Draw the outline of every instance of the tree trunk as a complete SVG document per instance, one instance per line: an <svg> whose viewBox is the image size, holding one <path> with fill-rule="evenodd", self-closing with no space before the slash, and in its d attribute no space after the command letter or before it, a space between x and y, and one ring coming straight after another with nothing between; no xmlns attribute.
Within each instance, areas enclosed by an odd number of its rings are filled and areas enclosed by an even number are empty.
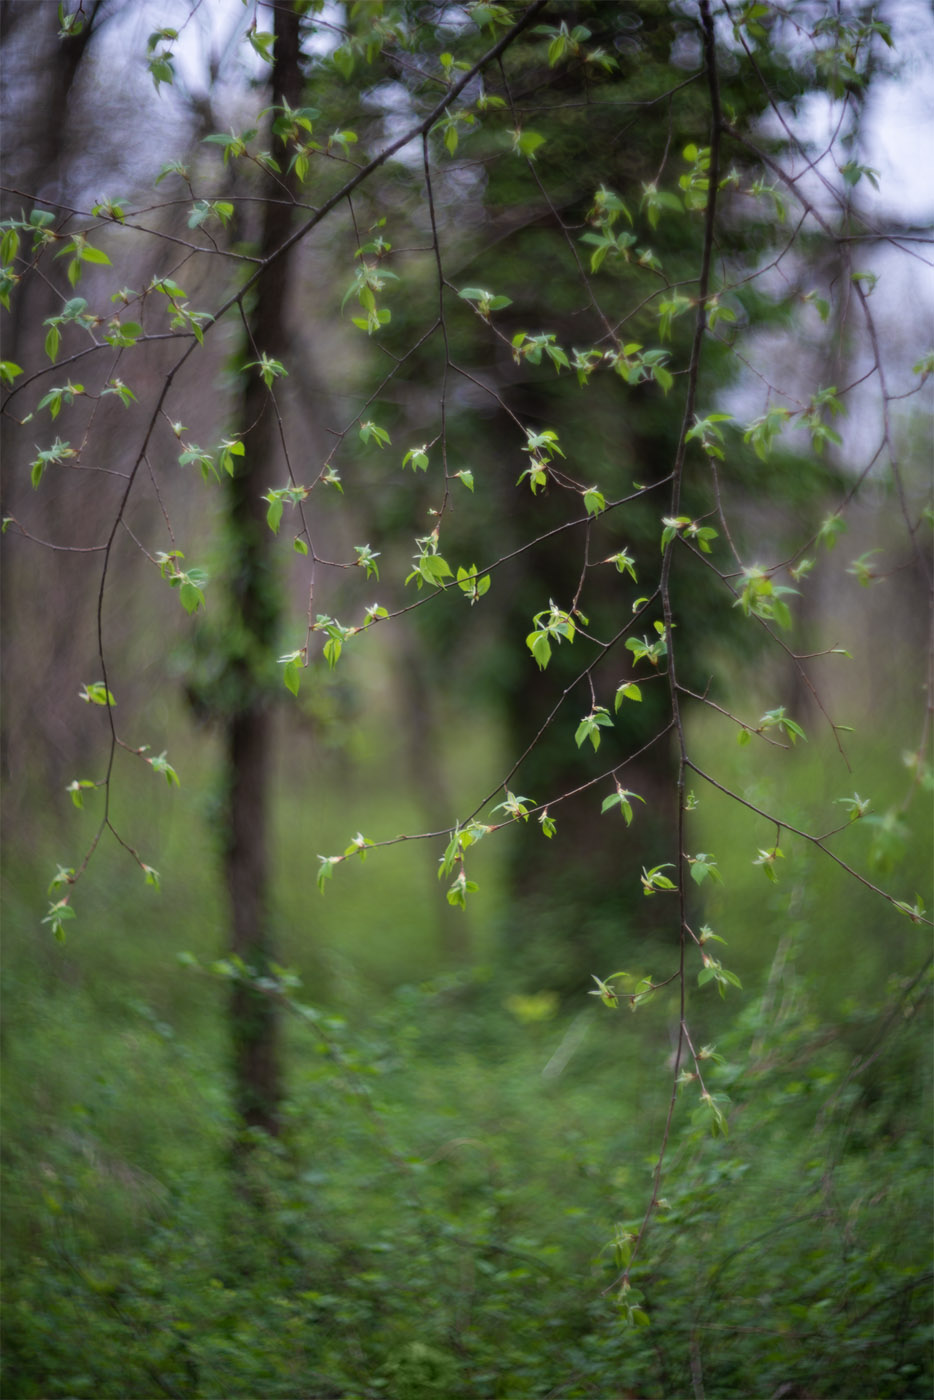
<svg viewBox="0 0 934 1400"><path fill-rule="evenodd" d="M270 921L270 801L273 757L272 704L255 659L268 656L274 644L280 608L274 572L273 537L266 524L262 494L270 488L278 450L276 417L262 378L250 370L241 407L241 426L249 430L242 467L230 484L228 500L232 610L242 629L231 667L236 680L234 708L225 717L226 795L226 881L230 904L230 949L258 978L267 974L273 955ZM235 1106L243 1128L279 1134L282 1088L277 1005L250 981L235 982L230 1006ZM274 263L259 284L259 293L249 320L250 338L260 352L277 358L287 352L288 256ZM274 104L300 105L301 85L298 14L279 5L275 12L275 41L272 83ZM291 210L282 201L282 183L267 176L269 200L264 203L259 255L266 259L281 245L290 230Z"/></svg>

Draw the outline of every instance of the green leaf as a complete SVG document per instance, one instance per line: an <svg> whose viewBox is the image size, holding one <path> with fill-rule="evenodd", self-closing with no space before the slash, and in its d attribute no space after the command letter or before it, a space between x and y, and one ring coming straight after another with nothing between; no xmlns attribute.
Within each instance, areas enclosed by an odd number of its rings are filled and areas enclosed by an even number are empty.
<svg viewBox="0 0 934 1400"><path fill-rule="evenodd" d="M718 868L714 857L706 853L699 853L693 857L688 857L690 874L693 881L699 885L709 878L717 882L722 882L722 876Z"/></svg>
<svg viewBox="0 0 934 1400"><path fill-rule="evenodd" d="M895 901L894 907L900 912L910 918L913 923L920 924L926 912L925 906L921 896L916 893L914 905L910 905L905 901Z"/></svg>
<svg viewBox="0 0 934 1400"><path fill-rule="evenodd" d="M391 444L390 434L371 420L361 423L359 430L359 438L366 445L372 439L380 449Z"/></svg>
<svg viewBox="0 0 934 1400"><path fill-rule="evenodd" d="M180 780L175 769L168 761L165 752L159 755L146 760L151 766L154 772L164 774L168 787L180 786Z"/></svg>
<svg viewBox="0 0 934 1400"><path fill-rule="evenodd" d="M858 793L854 793L852 797L836 799L837 803L844 806L848 812L850 821L856 821L867 815L871 808L870 799L860 797Z"/></svg>
<svg viewBox="0 0 934 1400"><path fill-rule="evenodd" d="M178 31L173 28L161 28L152 32L149 36L147 42L147 53L152 53L163 41L172 42L178 38Z"/></svg>
<svg viewBox="0 0 934 1400"><path fill-rule="evenodd" d="M74 780L64 789L71 794L73 805L79 809L83 809L83 800L82 791L95 788L97 784L90 780Z"/></svg>
<svg viewBox="0 0 934 1400"><path fill-rule="evenodd" d="M617 785L616 792L605 798L601 806L601 815L618 806L624 818L627 827L631 825L633 818L632 800L638 800L644 804L646 800L636 793Z"/></svg>
<svg viewBox="0 0 934 1400"><path fill-rule="evenodd" d="M477 883L467 879L465 872L462 868L455 880L447 892L446 898L448 903L455 907L466 908L466 899L468 894L475 893L478 888Z"/></svg>
<svg viewBox="0 0 934 1400"><path fill-rule="evenodd" d="M234 477L236 470L236 465L233 458L245 456L245 446L241 440L230 438L225 438L220 443L217 450L219 464L227 473L230 477Z"/></svg>
<svg viewBox="0 0 934 1400"><path fill-rule="evenodd" d="M365 860L367 848L372 846L373 842L364 837L362 833L358 832L351 842L345 849L344 856L348 857L359 855L361 860Z"/></svg>
<svg viewBox="0 0 934 1400"><path fill-rule="evenodd" d="M37 405L37 411L48 407L53 420L58 416L63 403L70 406L74 401L74 397L84 394L84 386L79 384L72 384L70 380L65 386L52 388L42 398Z"/></svg>
<svg viewBox="0 0 934 1400"><path fill-rule="evenodd" d="M411 449L404 455L402 463L403 469L411 464L413 472L420 470L427 471L429 460L425 445L418 448ZM375 429L375 425L368 425L375 430L374 433L383 431Z"/></svg>
<svg viewBox="0 0 934 1400"><path fill-rule="evenodd" d="M609 557L603 562L615 564L617 571L621 574L628 574L634 582L638 582L637 578L634 561L628 550L624 549Z"/></svg>
<svg viewBox="0 0 934 1400"><path fill-rule="evenodd" d="M192 614L201 606L205 604L204 594L196 579L191 576L196 571L190 571L188 575L181 576L178 584L180 600L187 613Z"/></svg>
<svg viewBox="0 0 934 1400"><path fill-rule="evenodd" d="M446 561L440 556L436 554L427 553L418 558L418 570L425 582L432 586L440 586L445 579L452 576L452 570Z"/></svg>
<svg viewBox="0 0 934 1400"><path fill-rule="evenodd" d="M874 571L874 567L870 562L875 555L882 553L882 549L872 549L853 561L846 572L855 576L861 586L866 587L870 586L874 580L878 579L879 575Z"/></svg>
<svg viewBox="0 0 934 1400"><path fill-rule="evenodd" d="M54 363L58 355L61 339L61 334L58 325L52 325L48 331L45 338L44 347L47 357Z"/></svg>
<svg viewBox="0 0 934 1400"><path fill-rule="evenodd" d="M342 149L346 157L350 157L350 146L358 143L359 138L354 131L347 129L334 130L329 136L327 143L327 147L329 152L334 145L339 145Z"/></svg>
<svg viewBox="0 0 934 1400"><path fill-rule="evenodd" d="M376 330L391 322L391 311L387 308L370 311L366 317L352 317L352 324L371 335Z"/></svg>
<svg viewBox="0 0 934 1400"><path fill-rule="evenodd" d="M380 557L378 552L373 552L368 544L353 547L357 556L356 564L365 569L367 579L374 576L378 582L379 576L379 570L376 560Z"/></svg>
<svg viewBox="0 0 934 1400"><path fill-rule="evenodd" d="M652 366L652 376L663 390L666 395L673 385L673 377L669 370L659 363Z"/></svg>
<svg viewBox="0 0 934 1400"><path fill-rule="evenodd" d="M165 178L171 174L176 174L187 182L190 177L190 172L188 167L179 161L171 161L162 166L154 182L155 187Z"/></svg>
<svg viewBox="0 0 934 1400"><path fill-rule="evenodd" d="M269 501L266 517L267 524L273 533L277 533L281 522L283 511L283 501L279 491L273 491L263 498Z"/></svg>
<svg viewBox="0 0 934 1400"><path fill-rule="evenodd" d="M174 80L173 54L164 52L149 60L148 68L157 92L161 83L172 84Z"/></svg>
<svg viewBox="0 0 934 1400"><path fill-rule="evenodd" d="M87 703L115 708L116 702L112 694L103 682L85 684L78 697Z"/></svg>
<svg viewBox="0 0 934 1400"><path fill-rule="evenodd" d="M640 880L643 889L643 893L647 898L658 892L673 892L678 888L673 881L662 873L665 869L672 868L671 863L666 863L649 869L643 868Z"/></svg>
<svg viewBox="0 0 934 1400"><path fill-rule="evenodd" d="M530 160L535 161L536 153L545 142L546 138L540 133L531 129L512 131L512 147L515 152Z"/></svg>
<svg viewBox="0 0 934 1400"><path fill-rule="evenodd" d="M264 62L271 65L274 61L272 52L276 37L270 32L260 32L255 29L255 20L247 32L247 37L253 49Z"/></svg>
<svg viewBox="0 0 934 1400"><path fill-rule="evenodd" d="M75 871L73 867L66 867L59 865L48 887L48 893L52 894L66 885L74 883Z"/></svg>
<svg viewBox="0 0 934 1400"><path fill-rule="evenodd" d="M484 289L476 288L465 288L458 292L459 297L473 304L476 310L484 319L488 318L490 311L504 309L512 304L512 300L506 296L494 294Z"/></svg>
<svg viewBox="0 0 934 1400"><path fill-rule="evenodd" d="M759 849L757 856L752 863L761 868L768 879L773 883L777 882L777 873L775 867L776 860L784 858L784 853L777 845L769 850Z"/></svg>
<svg viewBox="0 0 934 1400"><path fill-rule="evenodd" d="M540 669L544 670L547 666L551 657L551 647L547 631L535 631L527 636L526 643Z"/></svg>
<svg viewBox="0 0 934 1400"><path fill-rule="evenodd" d="M589 739L595 752L599 748L601 736L600 727L612 727L613 721L606 708L602 706L595 706L589 715L584 717L579 724L575 734L575 742L580 748L584 741Z"/></svg>
<svg viewBox="0 0 934 1400"><path fill-rule="evenodd" d="M778 728L788 736L793 747L798 738L807 743L807 737L803 729L798 723L787 716L784 707L778 707L765 713L759 721L758 732L773 728Z"/></svg>
<svg viewBox="0 0 934 1400"><path fill-rule="evenodd" d="M469 570L459 566L457 572L457 584L473 606L489 589L491 584L490 575L479 576L476 565L471 565Z"/></svg>
<svg viewBox="0 0 934 1400"><path fill-rule="evenodd" d="M698 974L698 986L702 986L712 982L716 982L720 996L724 998L727 986L732 986L742 989L742 982L736 974L722 967L718 960L703 952L702 955L704 966Z"/></svg>
<svg viewBox="0 0 934 1400"><path fill-rule="evenodd" d="M636 684L631 682L621 683L615 694L614 708L618 711L624 698L637 702L641 702L642 698L641 688Z"/></svg>
<svg viewBox="0 0 934 1400"><path fill-rule="evenodd" d="M325 883L333 877L334 867L346 858L343 856L324 857L318 854L318 859L321 863L317 875L316 882L319 890L323 895L325 888Z"/></svg>
<svg viewBox="0 0 934 1400"><path fill-rule="evenodd" d="M109 395L116 395L124 405L124 407L128 407L130 403L136 401L136 396L131 389L118 378L115 378L108 381L106 385L101 391L101 397Z"/></svg>
<svg viewBox="0 0 934 1400"><path fill-rule="evenodd" d="M591 975L596 984L596 989L590 991L588 995L597 996L609 1009L617 1009L619 1002L619 996L613 984L613 978L619 976L625 976L625 973L615 973L605 979L601 979L594 974Z"/></svg>
<svg viewBox="0 0 934 1400"><path fill-rule="evenodd" d="M279 377L288 376L288 371L280 361L263 353L258 361L249 362L243 366L244 371L250 368L258 368L262 379L267 389L271 389L275 380Z"/></svg>
<svg viewBox="0 0 934 1400"><path fill-rule="evenodd" d="M471 4L466 7L467 13L474 24L480 28L488 27L491 31L495 31L496 26L505 27L513 23L514 17L506 6L486 0L479 0L479 2Z"/></svg>
<svg viewBox="0 0 934 1400"><path fill-rule="evenodd" d="M633 665L644 659L657 669L660 661L667 655L667 640L662 636L652 643L644 636L640 638L628 638L625 644L626 649L630 650L633 656Z"/></svg>
<svg viewBox="0 0 934 1400"><path fill-rule="evenodd" d="M302 649L280 656L277 661L284 666L283 678L286 687L293 695L298 696L302 671L305 659L305 653Z"/></svg>
<svg viewBox="0 0 934 1400"><path fill-rule="evenodd" d="M513 819L528 821L529 809L535 805L534 799L524 796L516 796L507 789L504 802L496 806L493 811L504 811Z"/></svg>
<svg viewBox="0 0 934 1400"><path fill-rule="evenodd" d="M62 899L50 904L47 915L43 918L42 923L50 925L53 935L59 943L64 943L66 939L64 927L65 922L76 917L75 912L69 903L67 896Z"/></svg>
<svg viewBox="0 0 934 1400"><path fill-rule="evenodd" d="M606 509L606 503L603 494L595 487L591 487L583 493L585 506L586 510L589 515L598 515Z"/></svg>
<svg viewBox="0 0 934 1400"><path fill-rule="evenodd" d="M0 239L0 261L5 267L13 263L19 252L20 242L19 234L15 228L9 227L4 230Z"/></svg>

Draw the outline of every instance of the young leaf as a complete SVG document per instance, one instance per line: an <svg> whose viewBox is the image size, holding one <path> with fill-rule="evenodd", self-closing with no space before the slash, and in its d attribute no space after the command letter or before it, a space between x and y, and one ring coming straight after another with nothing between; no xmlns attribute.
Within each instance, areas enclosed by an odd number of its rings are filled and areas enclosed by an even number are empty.
<svg viewBox="0 0 934 1400"><path fill-rule="evenodd" d="M583 493L585 506L586 510L589 515L598 515L606 509L606 502L602 493L595 487L591 487Z"/></svg>
<svg viewBox="0 0 934 1400"><path fill-rule="evenodd" d="M614 563L619 574L628 574L632 578L633 582L637 582L634 560L627 549L624 549L611 556L604 560L605 563Z"/></svg>
<svg viewBox="0 0 934 1400"><path fill-rule="evenodd" d="M630 682L626 683L622 683L618 688L615 695L614 708L618 711L624 698L636 702L641 702L642 698L641 688L635 683Z"/></svg>
<svg viewBox="0 0 934 1400"><path fill-rule="evenodd" d="M585 740L589 739L595 752L599 747L601 738L600 733L600 727L612 727L613 721L606 708L602 706L595 706L589 715L584 717L580 722L575 734L575 742L579 748Z"/></svg>
<svg viewBox="0 0 934 1400"><path fill-rule="evenodd" d="M551 647L547 631L539 630L527 635L526 642L540 670L544 670L547 666L551 657Z"/></svg>
<svg viewBox="0 0 934 1400"><path fill-rule="evenodd" d="M372 421L361 422L359 430L359 438L366 445L372 439L380 449L391 443L390 434ZM425 465L427 467L427 458Z"/></svg>
<svg viewBox="0 0 934 1400"><path fill-rule="evenodd" d="M466 909L467 895L476 892L478 888L477 883L467 879L465 871L462 867L455 880L447 892L447 902L453 906Z"/></svg>
<svg viewBox="0 0 934 1400"><path fill-rule="evenodd" d="M50 925L54 938L60 943L64 943L66 939L64 927L65 922L76 917L75 912L68 901L68 895L62 899L50 904L47 915L43 918L42 923Z"/></svg>
<svg viewBox="0 0 934 1400"><path fill-rule="evenodd" d="M643 888L643 892L646 897L651 896L658 892L671 892L677 889L676 884L661 872L668 868L673 868L669 862L649 869L643 868L640 880Z"/></svg>
<svg viewBox="0 0 934 1400"><path fill-rule="evenodd" d="M616 792L605 798L601 806L601 814L604 814L615 806L619 806L627 827L631 825L634 813L631 805L633 798L645 804L645 799L635 792L621 788L618 784Z"/></svg>
<svg viewBox="0 0 934 1400"><path fill-rule="evenodd" d="M618 994L612 984L612 977L626 974L616 973L604 980L592 973L592 979L597 985L595 990L590 990L589 995L600 997L604 1005L611 1009L617 1009L619 1001Z"/></svg>
<svg viewBox="0 0 934 1400"><path fill-rule="evenodd" d="M469 570L459 566L457 572L457 584L467 597L473 606L490 588L490 574L479 576L476 565L471 565Z"/></svg>
<svg viewBox="0 0 934 1400"><path fill-rule="evenodd" d="M545 142L545 137L540 133L531 129L517 130L512 131L512 145L515 152L532 161L536 159L536 152Z"/></svg>
<svg viewBox="0 0 934 1400"><path fill-rule="evenodd" d="M116 702L110 690L101 682L87 683L79 694L79 698L88 703L115 708Z"/></svg>
<svg viewBox="0 0 934 1400"><path fill-rule="evenodd" d="M778 878L775 866L777 860L785 857L780 847L776 846L769 850L759 849L757 856L752 863L762 868L765 875L772 883L776 883Z"/></svg>
<svg viewBox="0 0 934 1400"><path fill-rule="evenodd" d="M305 654L304 649L288 653L278 658L278 663L284 666L283 678L285 686L293 695L297 697L299 690L302 670L305 663Z"/></svg>
<svg viewBox="0 0 934 1400"><path fill-rule="evenodd" d="M503 810L514 820L520 819L524 821L528 821L529 809L535 805L534 799L522 796L517 797L507 789L506 800L493 809L494 812Z"/></svg>
<svg viewBox="0 0 934 1400"><path fill-rule="evenodd" d="M722 882L722 876L718 868L714 857L706 853L699 853L693 857L688 857L691 878L699 885L709 878L717 882Z"/></svg>
<svg viewBox="0 0 934 1400"><path fill-rule="evenodd" d="M410 465L413 471L427 471L429 463L426 447L424 445L417 448L410 449L405 455L402 462L403 469ZM375 436L382 431L372 425L368 425L373 431L371 435ZM363 428L361 428L361 438L363 438ZM378 445L383 446L377 438Z"/></svg>
<svg viewBox="0 0 934 1400"><path fill-rule="evenodd" d="M326 882L333 877L334 867L346 858L340 855L329 857L317 856L321 864L317 873L316 882L319 890L323 895Z"/></svg>
<svg viewBox="0 0 934 1400"><path fill-rule="evenodd" d="M66 787L66 791L70 793L73 803L76 808L83 809L83 801L82 790L91 789L95 788L97 784L90 780L79 780L75 779Z"/></svg>
<svg viewBox="0 0 934 1400"><path fill-rule="evenodd" d="M163 774L169 787L180 786L180 780L175 769L168 761L165 752L161 754L147 759L154 772Z"/></svg>

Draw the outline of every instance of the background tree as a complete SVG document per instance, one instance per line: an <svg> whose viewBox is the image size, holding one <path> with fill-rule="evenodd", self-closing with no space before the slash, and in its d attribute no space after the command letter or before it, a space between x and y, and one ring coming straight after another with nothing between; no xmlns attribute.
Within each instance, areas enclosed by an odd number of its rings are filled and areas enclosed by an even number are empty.
<svg viewBox="0 0 934 1400"><path fill-rule="evenodd" d="M278 457L278 425L268 406L265 381L257 376L245 380L240 432L251 431L251 456L230 480L231 611L240 652L231 661L236 702L225 718L228 796L226 872L232 919L231 951L263 976L268 975L271 959L268 900L269 790L272 733L270 708L264 680L264 659L275 646L279 611L270 537L262 495L273 486L272 462ZM233 987L234 1077L239 1099L238 1112L244 1124L276 1135L281 1091L274 1002L247 982L237 981ZM287 349L286 310L289 293L288 258L280 256L272 268L247 324L248 352L278 359ZM272 48L272 106L298 108L302 93L298 12L280 7L275 14ZM280 197L296 182L268 170L261 172L263 221L257 254L262 261L270 260L287 238L291 221L289 204Z"/></svg>

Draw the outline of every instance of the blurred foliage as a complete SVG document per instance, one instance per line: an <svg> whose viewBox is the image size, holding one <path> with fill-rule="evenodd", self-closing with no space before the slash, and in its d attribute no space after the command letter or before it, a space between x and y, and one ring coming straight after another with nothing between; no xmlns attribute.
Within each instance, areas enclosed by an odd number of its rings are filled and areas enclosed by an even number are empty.
<svg viewBox="0 0 934 1400"><path fill-rule="evenodd" d="M925 935L897 914L866 922L864 901L814 856L791 846L777 887L751 864L757 834L739 824L724 866L730 898L706 909L745 985L722 1002L712 986L694 993L693 1035L711 1038L708 1091L727 1097L728 1137L711 1137L690 1082L682 1088L652 1245L622 1304L614 1280L648 1193L673 1053L677 993L663 992L636 1014L608 1011L581 993L560 1002L544 913L535 969L509 967L491 925L474 927L487 967L424 979L415 969L439 967L431 880L400 872L391 853L375 852L315 908L316 944L296 886L285 880L280 912L288 959L301 965L308 992L284 975L289 1092L282 1143L256 1142L248 1197L232 1191L227 1160L232 1133L223 1009L230 966L216 965L218 899L202 800L186 787L166 799L167 880L156 912L140 917L136 886L117 861L87 894L81 933L63 947L35 936L31 865L7 872L4 984L3 1258L7 1307L2 1395L13 1397L367 1397L614 1395L679 1400L702 1383L706 1396L902 1397L920 1400L931 1386L929 1216L931 1144L930 985L887 969L919 962ZM636 974L665 975L670 955L616 918L616 955ZM836 789L817 790L827 755L801 752L797 808L808 821ZM314 842L299 784L284 782L276 826ZM696 738L736 780L769 776L714 734ZM353 824L351 784L338 807L315 814L320 825ZM725 817L702 800L695 814L699 844ZM901 852L903 875L924 867L924 839ZM620 1328L621 1306L648 1313L652 1325ZM882 801L903 779L878 770L872 787ZM278 850L284 868L303 859L285 838ZM197 787L196 756L180 766Z"/></svg>
<svg viewBox="0 0 934 1400"><path fill-rule="evenodd" d="M497 977L453 976L372 1000L352 1020L308 1005L287 977L292 1075L283 1141L256 1145L250 1201L231 1196L225 1160L229 1134L215 978L189 967L171 981L198 989L179 1021L111 984L107 1013L57 968L42 975L24 954L16 960L7 1050L4 1223L5 1308L4 1397L407 1396L684 1396L702 1384L708 1396L922 1397L930 1386L929 1257L924 1230L930 1191L930 1024L925 983L888 985L882 1020L857 1003L823 1012L798 964L813 929L806 915L780 937L774 957L711 1058L710 1090L731 1100L729 1138L710 1138L706 1123L679 1112L650 1261L633 1276L633 1295L620 1300L614 1285L625 1240L636 1229L661 1125L657 1088L669 1050L664 1025L650 1014L649 1033L596 1007L530 1017L508 1009ZM618 1312L635 1298L652 1326L620 1329ZM155 979L167 977L162 951L151 958Z"/></svg>

